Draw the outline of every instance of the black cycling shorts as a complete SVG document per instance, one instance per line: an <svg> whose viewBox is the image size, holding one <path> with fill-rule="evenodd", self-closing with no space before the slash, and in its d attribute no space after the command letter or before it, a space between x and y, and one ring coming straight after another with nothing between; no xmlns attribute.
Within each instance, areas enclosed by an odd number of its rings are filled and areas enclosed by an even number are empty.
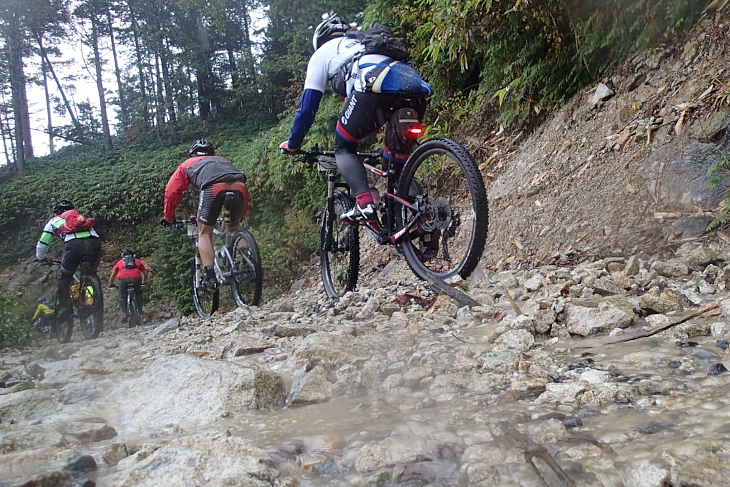
<svg viewBox="0 0 730 487"><path fill-rule="evenodd" d="M74 274L81 262L89 262L90 266L90 272L96 272L101 258L101 239L94 237L89 237L85 238L76 238L65 242L64 246L64 250L61 262L62 268L70 274Z"/></svg>
<svg viewBox="0 0 730 487"><path fill-rule="evenodd" d="M368 136L378 131L387 121L397 95L366 92L360 92L353 90L347 100L337 122L334 147L336 152L344 149L348 152L354 152L358 144Z"/></svg>
<svg viewBox="0 0 730 487"><path fill-rule="evenodd" d="M249 193L246 184L241 181L234 181L232 182L218 182L203 188L200 192L197 218L202 224L213 226L223 207L230 211L231 226L238 225L242 217L246 215L248 208Z"/></svg>

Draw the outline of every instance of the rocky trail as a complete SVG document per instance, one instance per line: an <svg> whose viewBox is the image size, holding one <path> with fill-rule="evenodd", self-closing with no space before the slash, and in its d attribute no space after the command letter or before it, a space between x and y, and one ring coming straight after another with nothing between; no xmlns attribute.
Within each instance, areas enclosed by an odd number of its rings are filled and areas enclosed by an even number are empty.
<svg viewBox="0 0 730 487"><path fill-rule="evenodd" d="M730 255L722 249L687 243L668 260L642 255L589 262L572 267L544 266L531 270L492 272L455 284L481 305L463 308L450 298L433 294L424 283L401 283L398 271L337 301L327 300L318 286L309 286L255 308L242 308L210 319L174 318L135 329L111 329L90 342L78 336L65 346L49 340L21 350L5 350L0 361L0 485L68 486L73 485L345 485L483 485L709 486L730 485L730 382L728 344L730 333ZM698 315L651 337L616 343L676 322L692 314Z"/></svg>

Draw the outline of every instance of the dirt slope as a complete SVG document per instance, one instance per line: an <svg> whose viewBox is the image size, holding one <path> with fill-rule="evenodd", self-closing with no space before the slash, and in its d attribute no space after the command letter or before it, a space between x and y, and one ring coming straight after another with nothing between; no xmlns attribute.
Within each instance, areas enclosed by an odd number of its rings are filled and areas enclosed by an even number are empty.
<svg viewBox="0 0 730 487"><path fill-rule="evenodd" d="M688 152L698 144L715 155L700 160L697 185L706 189L705 168L728 150L728 114L730 110L730 37L727 32L730 21L730 7L726 1L719 11L706 13L696 27L673 45L631 59L602 80L615 94L594 106L594 96L598 83L576 95L530 134L498 132L493 125L461 137L481 164L490 197L490 240L483 259L485 267L522 267L580 257L585 254L600 256L672 249L672 243L683 237L672 230L672 224L689 216L712 212L720 198L701 198L703 190L687 189L679 183L677 191L694 193L678 199L664 190L678 177L661 173L669 161L660 161L653 170L646 170L647 160L657 153L672 155ZM679 159L676 170L681 175L688 163ZM486 126L482 120L474 120L473 127ZM687 232L683 236L695 237L697 233Z"/></svg>

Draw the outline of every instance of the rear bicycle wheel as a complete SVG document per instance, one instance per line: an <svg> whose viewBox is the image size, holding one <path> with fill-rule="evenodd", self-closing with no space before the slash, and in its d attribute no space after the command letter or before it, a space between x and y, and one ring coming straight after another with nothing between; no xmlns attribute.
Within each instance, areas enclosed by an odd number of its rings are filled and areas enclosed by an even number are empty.
<svg viewBox="0 0 730 487"><path fill-rule="evenodd" d="M467 278L476 267L485 248L488 226L488 202L483 180L477 165L467 150L457 142L444 137L438 137L427 141L417 147L409 158L403 170L398 188L398 194L419 207L417 211L402 205L397 214L399 228L403 227L415 219L415 224L409 234L398 243L412 271L421 279L426 279L429 272L443 279L457 275Z"/></svg>
<svg viewBox="0 0 730 487"><path fill-rule="evenodd" d="M80 287L79 308L79 314L81 330L86 339L94 339L98 337L103 329L103 296L100 282L97 276L93 275L85 276L83 283Z"/></svg>
<svg viewBox="0 0 730 487"><path fill-rule="evenodd" d="M53 329L53 333L60 343L68 343L71 338L73 326L73 313L70 309L68 313L65 317L61 318L54 314ZM57 294L55 301L55 309L57 312L60 308L60 301Z"/></svg>
<svg viewBox="0 0 730 487"><path fill-rule="evenodd" d="M244 229L236 233L231 253L234 261L234 268L229 279L233 298L237 306L247 306L258 305L261 299L263 279L263 273L259 249L253 236L249 231Z"/></svg>
<svg viewBox="0 0 730 487"><path fill-rule="evenodd" d="M331 212L325 204L320 231L320 258L322 279L327 297L335 299L341 297L347 292L355 289L357 283L359 268L359 242L358 225L354 224L344 225L339 218L340 214L352 208L352 204L348 196L337 190L334 194L334 203Z"/></svg>
<svg viewBox="0 0 730 487"><path fill-rule="evenodd" d="M141 321L141 315L140 310L137 303L136 295L129 294L127 299L128 319L128 327L131 328L135 327L139 325Z"/></svg>
<svg viewBox="0 0 730 487"><path fill-rule="evenodd" d="M202 318L207 318L217 311L219 306L219 288L212 290L201 287L202 271L202 267L196 264L196 258L191 261L191 280L190 284L194 306L198 314Z"/></svg>

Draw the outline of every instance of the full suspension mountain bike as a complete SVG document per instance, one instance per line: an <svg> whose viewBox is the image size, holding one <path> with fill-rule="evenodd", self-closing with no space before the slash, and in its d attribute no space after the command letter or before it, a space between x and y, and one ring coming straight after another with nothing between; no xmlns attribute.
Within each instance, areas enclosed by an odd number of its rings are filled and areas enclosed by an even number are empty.
<svg viewBox="0 0 730 487"><path fill-rule="evenodd" d="M364 164L379 209L376 221L345 225L338 216L354 207L354 196L338 172L333 151L322 151L317 148L297 151L305 163L314 164L325 175L327 194L320 225L320 262L324 288L329 298L336 298L356 288L359 269L359 232L360 227L378 243L395 245L402 253L412 271L421 279L427 279L430 273L443 280L458 274L465 278L474 271L485 248L488 225L488 202L483 179L477 165L467 150L454 140L444 137L436 137L417 144L416 140L423 130L416 104L409 106L410 99L403 98L401 108L395 109L386 126L386 142L390 150L390 157L385 157L383 151L371 153L358 153Z"/></svg>
<svg viewBox="0 0 730 487"><path fill-rule="evenodd" d="M100 281L97 275L89 272L88 263L82 262L74 275L70 285L71 309L70 313L64 317L54 315L53 326L53 332L60 343L66 343L70 341L73 329L74 321L78 321L83 335L88 339L93 339L98 337L103 329L103 319L104 315L103 302L103 295ZM60 273L60 261L49 260L46 264L52 266ZM55 302L55 310L57 313L60 307L59 297L56 293Z"/></svg>
<svg viewBox="0 0 730 487"><path fill-rule="evenodd" d="M258 247L252 234L247 229L239 229L235 234L229 231L230 212L225 209L223 219L218 219L216 223L222 227L213 229L214 247L214 267L219 287L212 289L202 287L201 282L205 273L198 251L198 232L197 221L194 217L186 220L177 221L172 224L178 228L187 228L188 235L195 245L196 254L191 263L191 275L190 286L195 309L201 318L209 317L219 309L221 285L230 285L232 298L237 306L259 305L262 293L263 273Z"/></svg>

